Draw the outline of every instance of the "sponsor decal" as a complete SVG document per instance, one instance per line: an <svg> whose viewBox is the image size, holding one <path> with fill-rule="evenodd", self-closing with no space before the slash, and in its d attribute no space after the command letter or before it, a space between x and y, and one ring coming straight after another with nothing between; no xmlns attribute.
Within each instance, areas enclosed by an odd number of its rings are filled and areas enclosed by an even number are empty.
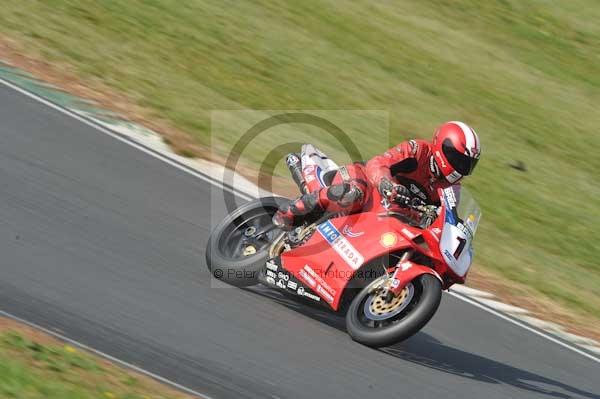
<svg viewBox="0 0 600 399"><path fill-rule="evenodd" d="M365 233L363 232L353 232L351 231L349 226L345 225L343 228L343 234L349 237L354 238L362 236Z"/></svg>
<svg viewBox="0 0 600 399"><path fill-rule="evenodd" d="M306 182L309 183L313 182L315 180L315 176L312 174L308 174L310 175L306 175L305 178Z"/></svg>
<svg viewBox="0 0 600 399"><path fill-rule="evenodd" d="M277 281L276 285L281 288L284 289L286 288L286 284L284 280L281 279Z"/></svg>
<svg viewBox="0 0 600 399"><path fill-rule="evenodd" d="M359 268L363 264L364 260L363 256L358 252L346 238L342 236L335 226L329 221L327 221L318 226L318 231L338 254L349 266L355 270Z"/></svg>
<svg viewBox="0 0 600 399"><path fill-rule="evenodd" d="M395 277L392 281L391 286L394 288L398 287L400 284L400 280L396 278Z"/></svg>
<svg viewBox="0 0 600 399"><path fill-rule="evenodd" d="M413 239L414 239L416 235L412 232L406 228L404 226L401 231L405 236L412 240Z"/></svg>
<svg viewBox="0 0 600 399"><path fill-rule="evenodd" d="M463 232L467 238L472 239L473 234L470 228L466 226L463 223L459 223L456 225L461 232Z"/></svg>
<svg viewBox="0 0 600 399"><path fill-rule="evenodd" d="M332 295L320 285L318 285L316 289L316 291L322 295L325 299L327 302L332 303L334 299Z"/></svg>
<svg viewBox="0 0 600 399"><path fill-rule="evenodd" d="M292 290L296 290L298 286L297 283L291 280L290 279L287 283L287 288L288 288Z"/></svg>
<svg viewBox="0 0 600 399"><path fill-rule="evenodd" d="M269 276L268 277L267 275L266 280L269 284L275 285L276 283L274 278Z"/></svg>
<svg viewBox="0 0 600 399"><path fill-rule="evenodd" d="M414 265L410 262L404 262L400 264L401 271L403 271L403 272L411 268Z"/></svg>
<svg viewBox="0 0 600 399"><path fill-rule="evenodd" d="M266 275L274 279L278 276L274 273L274 272L270 270L266 270Z"/></svg>
<svg viewBox="0 0 600 399"><path fill-rule="evenodd" d="M325 282L323 278L317 273L308 265L304 265L304 270L309 273L312 277L332 295L336 295L336 291L332 288L331 288L329 284Z"/></svg>
<svg viewBox="0 0 600 399"><path fill-rule="evenodd" d="M299 287L297 291L297 294L301 296L307 297L318 302L320 302L321 298L318 296L306 291L304 288L305 287Z"/></svg>
<svg viewBox="0 0 600 399"><path fill-rule="evenodd" d="M316 282L305 270L301 269L299 272L300 277L302 277L302 279L312 287L314 287L316 286Z"/></svg>
<svg viewBox="0 0 600 399"><path fill-rule="evenodd" d="M439 238L441 234L441 229L437 227L436 227L432 228L432 230L434 239L436 239L438 241L441 239Z"/></svg>
<svg viewBox="0 0 600 399"><path fill-rule="evenodd" d="M455 266L456 264L456 258L452 255L454 254L450 253L447 249L445 250L444 251L444 255L446 255L447 259L451 265L451 266Z"/></svg>
<svg viewBox="0 0 600 399"><path fill-rule="evenodd" d="M456 206L456 198L453 189L449 187L449 188L444 189L444 192L449 208L455 208Z"/></svg>
<svg viewBox="0 0 600 399"><path fill-rule="evenodd" d="M277 276L278 278L282 280L287 281L289 280L289 275L285 274L286 273L279 272Z"/></svg>
<svg viewBox="0 0 600 399"><path fill-rule="evenodd" d="M391 232L388 232L383 234L382 235L380 239L380 243L384 248L388 248L394 246L397 242L397 235Z"/></svg>
<svg viewBox="0 0 600 399"><path fill-rule="evenodd" d="M305 174L309 174L314 172L314 167L313 165L309 165L304 168L304 172Z"/></svg>
<svg viewBox="0 0 600 399"><path fill-rule="evenodd" d="M274 271L277 271L278 269L278 265L271 261L268 261L266 264L267 269Z"/></svg>
<svg viewBox="0 0 600 399"><path fill-rule="evenodd" d="M471 232L474 232L476 225L475 226L476 220L476 216L473 214L469 214L465 222L466 226L468 227Z"/></svg>

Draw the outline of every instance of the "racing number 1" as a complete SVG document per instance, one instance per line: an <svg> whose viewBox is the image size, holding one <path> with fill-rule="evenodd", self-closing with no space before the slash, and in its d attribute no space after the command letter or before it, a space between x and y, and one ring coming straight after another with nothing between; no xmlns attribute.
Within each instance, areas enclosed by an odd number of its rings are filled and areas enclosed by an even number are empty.
<svg viewBox="0 0 600 399"><path fill-rule="evenodd" d="M459 244L453 255L455 259L458 259L462 253L463 249L464 250L466 243L466 239L465 239L461 237L457 237Z"/></svg>

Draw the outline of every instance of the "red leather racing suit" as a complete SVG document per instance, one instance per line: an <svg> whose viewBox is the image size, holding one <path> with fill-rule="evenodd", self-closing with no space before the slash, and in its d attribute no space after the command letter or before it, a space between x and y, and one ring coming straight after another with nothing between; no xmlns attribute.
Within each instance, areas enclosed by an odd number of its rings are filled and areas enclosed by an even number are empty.
<svg viewBox="0 0 600 399"><path fill-rule="evenodd" d="M356 163L340 167L333 176L327 187L313 186L317 188L280 209L274 217L274 221L279 224L289 225L296 225L304 216L325 211L351 213L358 212L369 200L373 189L377 190L382 179L386 178L395 183L405 186L411 194L430 204L439 204L438 188L444 188L450 185L444 178L440 179L436 177L433 161L431 144L424 140L410 140L399 144L380 155L374 157L365 164L361 163ZM309 191L312 185L308 182Z"/></svg>
<svg viewBox="0 0 600 399"><path fill-rule="evenodd" d="M438 189L451 186L444 178L436 178L435 169L431 144L425 140L410 140L399 144L380 155L374 157L366 164L366 173L369 178L369 182L377 188L382 178L386 178L405 187L415 196L430 204L439 204Z"/></svg>

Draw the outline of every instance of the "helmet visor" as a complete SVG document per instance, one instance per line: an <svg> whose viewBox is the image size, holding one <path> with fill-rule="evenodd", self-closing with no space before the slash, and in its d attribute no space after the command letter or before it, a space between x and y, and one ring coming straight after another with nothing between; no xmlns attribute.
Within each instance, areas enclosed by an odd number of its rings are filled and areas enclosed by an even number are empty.
<svg viewBox="0 0 600 399"><path fill-rule="evenodd" d="M442 144L442 150L446 158L449 162L452 167L459 173L464 176L470 175L473 171L478 161L478 159L471 157L459 152L452 143L450 139L445 139Z"/></svg>

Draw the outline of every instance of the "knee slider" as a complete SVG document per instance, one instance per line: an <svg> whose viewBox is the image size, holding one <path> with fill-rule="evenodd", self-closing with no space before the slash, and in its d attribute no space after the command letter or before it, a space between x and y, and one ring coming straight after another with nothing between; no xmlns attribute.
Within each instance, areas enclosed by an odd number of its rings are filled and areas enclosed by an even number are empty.
<svg viewBox="0 0 600 399"><path fill-rule="evenodd" d="M341 183L343 184L338 184L328 187L327 192L327 197L330 201L334 201L336 202L340 201L343 197L348 191L350 186L346 183Z"/></svg>

